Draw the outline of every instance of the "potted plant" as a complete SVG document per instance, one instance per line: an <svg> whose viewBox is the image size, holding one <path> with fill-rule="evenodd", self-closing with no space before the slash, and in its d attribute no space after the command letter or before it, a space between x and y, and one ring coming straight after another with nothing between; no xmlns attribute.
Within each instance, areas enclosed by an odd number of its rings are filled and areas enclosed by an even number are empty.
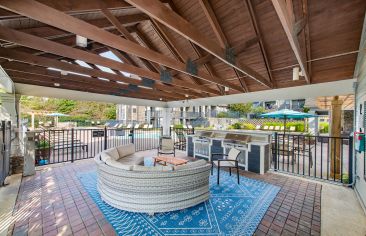
<svg viewBox="0 0 366 236"><path fill-rule="evenodd" d="M48 140L42 139L43 140L39 140L36 144L35 153L36 164L46 164L49 162L50 150L52 146Z"/></svg>

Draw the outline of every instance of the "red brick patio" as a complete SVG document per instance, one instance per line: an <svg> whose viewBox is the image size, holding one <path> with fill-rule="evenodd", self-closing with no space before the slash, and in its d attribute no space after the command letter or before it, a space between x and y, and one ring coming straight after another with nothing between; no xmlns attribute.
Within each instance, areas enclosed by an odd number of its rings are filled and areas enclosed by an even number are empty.
<svg viewBox="0 0 366 236"><path fill-rule="evenodd" d="M36 175L23 178L14 211L15 221L9 229L8 234L18 235L115 235L114 229L106 220L101 212L85 190L77 178L76 173L95 169L94 160L84 160L57 166L53 165L38 171ZM263 218L255 234L260 235L320 235L320 209L321 185L296 178L269 173L262 176L242 171L242 174L248 177L260 179L281 187L280 191Z"/></svg>

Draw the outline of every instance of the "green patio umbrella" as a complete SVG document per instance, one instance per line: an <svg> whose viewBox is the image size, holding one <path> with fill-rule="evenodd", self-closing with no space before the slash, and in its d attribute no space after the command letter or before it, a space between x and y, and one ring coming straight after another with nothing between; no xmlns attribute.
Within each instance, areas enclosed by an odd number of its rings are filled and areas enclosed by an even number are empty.
<svg viewBox="0 0 366 236"><path fill-rule="evenodd" d="M69 115L61 113L54 112L56 113L50 113L45 115L47 116L54 117L55 121L55 126L57 126L58 122L58 117L62 117L69 116Z"/></svg>
<svg viewBox="0 0 366 236"><path fill-rule="evenodd" d="M305 113L287 109L283 109L277 111L266 113L261 115L261 117L266 118L277 118L284 119L284 127L285 125L284 133L285 135L286 127L286 123L287 119L301 119L315 117L316 115Z"/></svg>

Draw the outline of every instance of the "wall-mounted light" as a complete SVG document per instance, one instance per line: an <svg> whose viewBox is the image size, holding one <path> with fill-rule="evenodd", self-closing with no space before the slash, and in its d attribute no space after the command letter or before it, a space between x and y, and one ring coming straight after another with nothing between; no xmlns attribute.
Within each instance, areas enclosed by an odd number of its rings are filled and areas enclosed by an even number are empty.
<svg viewBox="0 0 366 236"><path fill-rule="evenodd" d="M84 37L79 35L76 35L76 44L77 46L86 48L87 46L87 38Z"/></svg>
<svg viewBox="0 0 366 236"><path fill-rule="evenodd" d="M304 76L303 72L299 70L301 69L298 67L294 67L293 70L293 81L295 81L299 80L299 76Z"/></svg>
<svg viewBox="0 0 366 236"><path fill-rule="evenodd" d="M60 84L58 83L54 83L55 88L56 87L60 87Z"/></svg>

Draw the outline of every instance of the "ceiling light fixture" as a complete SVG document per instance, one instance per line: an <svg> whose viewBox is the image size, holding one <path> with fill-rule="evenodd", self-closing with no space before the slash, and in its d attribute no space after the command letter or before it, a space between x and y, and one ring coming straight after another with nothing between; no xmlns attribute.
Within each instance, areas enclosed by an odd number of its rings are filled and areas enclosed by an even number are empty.
<svg viewBox="0 0 366 236"><path fill-rule="evenodd" d="M87 46L87 38L84 37L79 35L76 35L76 44L77 46L86 48Z"/></svg>

